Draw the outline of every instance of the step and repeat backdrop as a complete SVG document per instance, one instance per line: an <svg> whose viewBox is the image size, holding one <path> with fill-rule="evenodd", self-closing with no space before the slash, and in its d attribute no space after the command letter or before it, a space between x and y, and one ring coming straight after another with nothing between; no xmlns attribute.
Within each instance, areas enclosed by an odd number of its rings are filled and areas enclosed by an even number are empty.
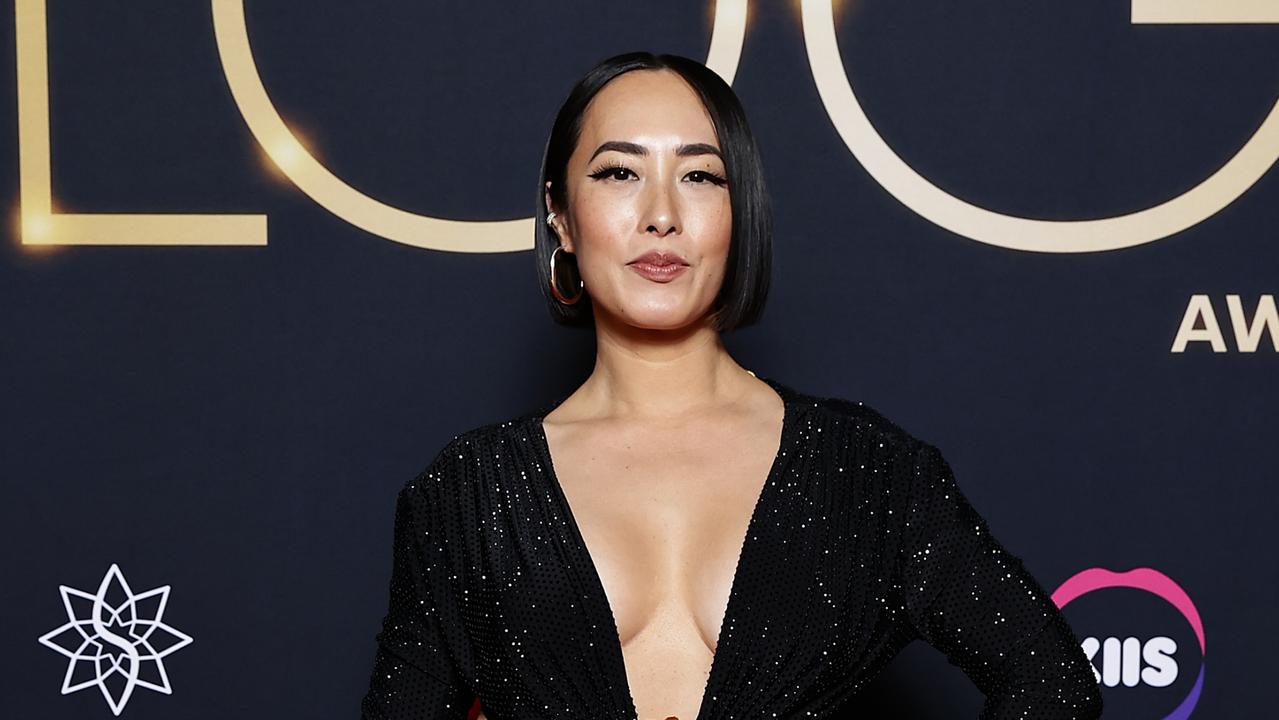
<svg viewBox="0 0 1279 720"><path fill-rule="evenodd" d="M358 716L388 595L394 496L457 432L527 412L584 380L594 360L592 331L554 326L539 295L531 250L538 169L553 115L571 84L598 59L637 48L703 59L741 95L760 142L776 214L775 276L764 322L725 337L741 364L806 392L864 401L945 453L972 502L1063 608L1094 667L1110 719L1269 717L1279 575L1274 540L1279 378L1279 4L1273 0L896 1L769 0L520 3L480 1L12 0L0 18L5 229L0 255L0 521L5 559L0 590L0 716L52 718L348 718ZM983 698L965 676L930 646L915 642L859 698L864 717L975 718Z"/></svg>

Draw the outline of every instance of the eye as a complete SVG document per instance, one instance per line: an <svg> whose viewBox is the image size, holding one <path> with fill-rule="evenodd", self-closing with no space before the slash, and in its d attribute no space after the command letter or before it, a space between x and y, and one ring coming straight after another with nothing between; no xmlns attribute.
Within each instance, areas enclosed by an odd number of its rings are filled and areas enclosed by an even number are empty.
<svg viewBox="0 0 1279 720"><path fill-rule="evenodd" d="M689 172L688 177L696 184L704 184L708 182L718 186L722 186L726 184L726 179L719 175L709 171L699 170Z"/></svg>
<svg viewBox="0 0 1279 720"><path fill-rule="evenodd" d="M588 176L594 179L599 180L607 178L623 181L628 179L627 174L634 175L631 170L619 164L608 164L593 172Z"/></svg>

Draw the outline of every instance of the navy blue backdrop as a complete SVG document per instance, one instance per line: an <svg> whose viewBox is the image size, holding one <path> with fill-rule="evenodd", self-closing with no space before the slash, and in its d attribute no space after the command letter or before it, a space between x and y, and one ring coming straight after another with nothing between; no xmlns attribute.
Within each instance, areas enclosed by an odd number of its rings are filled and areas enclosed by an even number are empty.
<svg viewBox="0 0 1279 720"><path fill-rule="evenodd" d="M248 2L243 14L259 77L275 108L313 157L357 194L411 214L476 223L422 227L408 241L360 224L373 210L345 210L300 188L288 150L263 144L233 89L213 18L234 18L239 0L14 0L0 19L6 237L0 247L0 525L6 557L0 591L0 716L55 718L347 718L357 716L387 598L394 494L458 431L521 413L582 382L594 359L591 333L552 325L534 282L531 224L497 228L487 246L460 229L532 215L541 153L553 114L573 80L602 57L639 48L707 59L716 17L746 2L401 2ZM776 214L775 277L764 322L725 338L742 365L808 392L865 401L944 452L965 491L998 536L1057 598L1092 658L1111 718L1268 717L1278 571L1274 555L1277 266L1279 132L1269 120L1279 89L1279 9L1256 1L1246 22L1132 22L1149 1L947 3L877 0L837 3L833 23L842 61L811 60L822 2L750 2L733 81L760 141ZM975 718L981 695L939 652L915 643L866 692L867 717ZM852 150L871 135L842 135L815 78L832 69L847 79L880 139L939 194L900 198L893 181ZM121 626L163 613L148 674L123 697ZM1054 235L1067 222L1133 214L1178 198L1202 216L1164 226L1154 218ZM942 195L997 215L1059 222L972 230ZM111 225L97 214L201 215L184 226ZM111 642L90 643L94 604L123 609ZM1225 166L1226 196L1185 195ZM1207 15L1249 2L1190 3ZM1252 164L1226 166L1247 144ZM214 216L243 216L222 231Z"/></svg>

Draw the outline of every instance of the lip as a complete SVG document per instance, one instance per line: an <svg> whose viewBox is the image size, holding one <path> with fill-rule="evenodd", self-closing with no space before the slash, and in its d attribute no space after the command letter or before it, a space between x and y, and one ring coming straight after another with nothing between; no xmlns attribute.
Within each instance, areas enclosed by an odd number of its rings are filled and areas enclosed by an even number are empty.
<svg viewBox="0 0 1279 720"><path fill-rule="evenodd" d="M689 266L686 260L681 256L673 251L651 250L628 263L628 267L647 279L657 282L664 283L669 282L684 272Z"/></svg>
<svg viewBox="0 0 1279 720"><path fill-rule="evenodd" d="M650 250L631 261L628 265L635 263L645 263L649 265L687 265L688 261L681 255L673 250Z"/></svg>
<svg viewBox="0 0 1279 720"><path fill-rule="evenodd" d="M687 270L689 266L673 263L660 265L644 262L632 262L627 266L643 277L652 281L663 283L670 282Z"/></svg>

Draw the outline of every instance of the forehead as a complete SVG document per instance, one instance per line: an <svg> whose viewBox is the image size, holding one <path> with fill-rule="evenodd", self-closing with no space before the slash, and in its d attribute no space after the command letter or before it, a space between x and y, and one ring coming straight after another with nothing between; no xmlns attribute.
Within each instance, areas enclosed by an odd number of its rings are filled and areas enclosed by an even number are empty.
<svg viewBox="0 0 1279 720"><path fill-rule="evenodd" d="M608 140L625 140L650 144L673 144L699 142L717 144L713 123L696 91L678 73L663 69L630 71L615 78L602 88L591 101L584 115L579 149L593 150L598 143Z"/></svg>

